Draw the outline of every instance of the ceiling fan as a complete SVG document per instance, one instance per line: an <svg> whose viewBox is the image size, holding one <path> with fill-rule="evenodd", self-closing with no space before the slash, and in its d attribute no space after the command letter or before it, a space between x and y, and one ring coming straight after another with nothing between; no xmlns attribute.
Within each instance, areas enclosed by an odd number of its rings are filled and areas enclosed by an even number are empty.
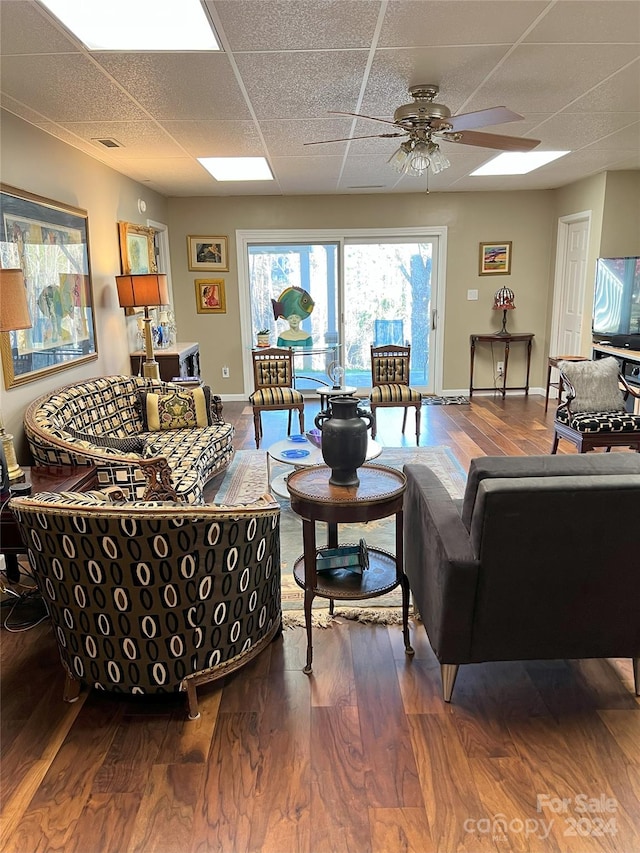
<svg viewBox="0 0 640 853"><path fill-rule="evenodd" d="M383 133L304 143L310 145L377 137L386 138L406 137L388 161L394 169L402 174L421 175L429 168L436 174L449 167L450 163L439 147L438 140L506 151L528 151L540 144L540 140L489 133L477 132L475 128L522 120L522 116L502 106L472 112L453 115L446 106L433 102L440 88L433 84L418 84L407 89L414 102L402 105L395 110L393 121L356 113L331 111L335 115L352 116L385 123L398 129L394 132Z"/></svg>

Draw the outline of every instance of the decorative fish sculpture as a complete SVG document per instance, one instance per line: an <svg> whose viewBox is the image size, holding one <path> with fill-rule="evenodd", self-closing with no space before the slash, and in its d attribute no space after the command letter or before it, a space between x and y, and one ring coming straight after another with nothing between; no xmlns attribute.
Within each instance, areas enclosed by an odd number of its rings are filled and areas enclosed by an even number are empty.
<svg viewBox="0 0 640 853"><path fill-rule="evenodd" d="M297 315L303 320L307 318L313 310L315 304L309 293L303 289L298 287L287 287L279 296L277 301L272 299L273 310L275 319L286 318L293 314Z"/></svg>

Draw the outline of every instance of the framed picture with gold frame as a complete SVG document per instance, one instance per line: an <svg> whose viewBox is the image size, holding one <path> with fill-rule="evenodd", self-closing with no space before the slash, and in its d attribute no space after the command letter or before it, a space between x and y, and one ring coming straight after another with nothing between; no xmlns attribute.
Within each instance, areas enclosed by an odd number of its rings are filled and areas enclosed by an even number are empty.
<svg viewBox="0 0 640 853"><path fill-rule="evenodd" d="M197 313L201 314L216 313L226 313L226 306L225 283L223 279L196 279L195 284Z"/></svg>
<svg viewBox="0 0 640 853"><path fill-rule="evenodd" d="M188 268L192 271L228 271L228 240L226 236L191 236L187 237L188 257Z"/></svg>
<svg viewBox="0 0 640 853"><path fill-rule="evenodd" d="M158 272L155 252L155 230L149 227L119 220L118 225L121 261L121 271L122 275L131 274L141 274Z"/></svg>
<svg viewBox="0 0 640 853"><path fill-rule="evenodd" d="M88 215L86 211L2 184L0 188L0 267L7 269L21 268L23 272L27 303L31 324L30 328L0 333L0 345L5 386L9 388L40 379L51 374L98 358L92 290L88 234Z"/></svg>
<svg viewBox="0 0 640 853"><path fill-rule="evenodd" d="M481 242L479 245L479 275L497 275L502 274L509 275L511 272L512 241L505 241L503 242Z"/></svg>

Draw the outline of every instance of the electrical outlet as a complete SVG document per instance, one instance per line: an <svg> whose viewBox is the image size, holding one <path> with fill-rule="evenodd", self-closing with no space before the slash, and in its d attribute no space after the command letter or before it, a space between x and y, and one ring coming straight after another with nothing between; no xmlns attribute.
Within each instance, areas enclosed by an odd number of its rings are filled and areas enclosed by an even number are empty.
<svg viewBox="0 0 640 853"><path fill-rule="evenodd" d="M222 369L222 378L226 379L230 377L230 370L228 366L223 366Z"/></svg>
<svg viewBox="0 0 640 853"><path fill-rule="evenodd" d="M500 361L498 363L497 361L496 369L498 377L502 377L504 372L504 362Z"/></svg>

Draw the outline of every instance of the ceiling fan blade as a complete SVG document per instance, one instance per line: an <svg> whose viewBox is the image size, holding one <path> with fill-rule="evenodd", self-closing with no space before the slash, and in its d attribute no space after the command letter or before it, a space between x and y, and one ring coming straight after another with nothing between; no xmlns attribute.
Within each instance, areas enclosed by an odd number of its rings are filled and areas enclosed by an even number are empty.
<svg viewBox="0 0 640 853"><path fill-rule="evenodd" d="M540 144L540 140L471 131L465 131L459 132L443 132L441 138L447 141L476 146L496 149L506 151L529 151Z"/></svg>
<svg viewBox="0 0 640 853"><path fill-rule="evenodd" d="M452 116L448 119L438 122L433 122L432 127L436 124L445 123L451 125L454 130L458 131L500 124L509 122L522 120L524 117L502 106Z"/></svg>
<svg viewBox="0 0 640 853"><path fill-rule="evenodd" d="M331 114L356 117L395 125L397 124L394 121L382 119L381 118L360 114L350 112L334 111L329 110L328 112Z"/></svg>
<svg viewBox="0 0 640 853"><path fill-rule="evenodd" d="M375 134L360 136L327 140L308 142L303 143L303 145L312 145L330 143L344 141L349 141L368 138L390 138L407 136L409 134L403 133L384 133L380 134Z"/></svg>

